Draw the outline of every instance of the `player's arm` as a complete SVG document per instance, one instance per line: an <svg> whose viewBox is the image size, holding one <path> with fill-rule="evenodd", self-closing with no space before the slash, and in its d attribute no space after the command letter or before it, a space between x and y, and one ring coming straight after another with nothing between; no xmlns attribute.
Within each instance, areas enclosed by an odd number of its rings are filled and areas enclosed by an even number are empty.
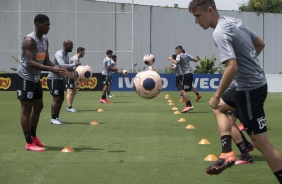
<svg viewBox="0 0 282 184"><path fill-rule="evenodd" d="M60 67L64 68L69 71L73 71L75 70L77 66L82 65L79 63L66 64L63 58L64 57L60 55L56 55L55 53L55 57Z"/></svg>
<svg viewBox="0 0 282 184"><path fill-rule="evenodd" d="M168 61L169 60L174 64L178 64L178 62L176 58L175 61L172 57L168 57Z"/></svg>
<svg viewBox="0 0 282 184"><path fill-rule="evenodd" d="M172 70L173 70L173 71L177 69L173 66L173 64L166 66L167 69Z"/></svg>
<svg viewBox="0 0 282 184"><path fill-rule="evenodd" d="M257 55L259 55L264 48L265 46L265 44L262 39L258 36L257 36L255 40L253 42Z"/></svg>
<svg viewBox="0 0 282 184"><path fill-rule="evenodd" d="M198 62L198 59L196 58L192 58L193 63L194 62Z"/></svg>

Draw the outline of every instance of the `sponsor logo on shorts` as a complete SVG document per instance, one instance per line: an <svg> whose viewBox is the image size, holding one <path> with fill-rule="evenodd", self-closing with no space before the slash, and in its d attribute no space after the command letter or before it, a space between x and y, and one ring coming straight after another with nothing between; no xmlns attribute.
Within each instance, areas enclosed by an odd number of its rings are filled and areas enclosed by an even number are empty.
<svg viewBox="0 0 282 184"><path fill-rule="evenodd" d="M11 85L11 79L9 78L0 77L0 89L2 89L7 90Z"/></svg>
<svg viewBox="0 0 282 184"><path fill-rule="evenodd" d="M73 84L70 84L70 88L73 88Z"/></svg>
<svg viewBox="0 0 282 184"><path fill-rule="evenodd" d="M20 96L22 95L22 91L21 90L17 90L17 95Z"/></svg>
<svg viewBox="0 0 282 184"><path fill-rule="evenodd" d="M259 125L259 129L264 129L262 128L266 127L266 121L265 117L262 116L261 118L257 118L257 121Z"/></svg>
<svg viewBox="0 0 282 184"><path fill-rule="evenodd" d="M184 85L184 89L190 89L190 86Z"/></svg>
<svg viewBox="0 0 282 184"><path fill-rule="evenodd" d="M29 91L31 92L27 92L27 97L28 99L32 99L33 97L33 92Z"/></svg>
<svg viewBox="0 0 282 184"><path fill-rule="evenodd" d="M58 95L59 94L58 90L54 90L54 95Z"/></svg>

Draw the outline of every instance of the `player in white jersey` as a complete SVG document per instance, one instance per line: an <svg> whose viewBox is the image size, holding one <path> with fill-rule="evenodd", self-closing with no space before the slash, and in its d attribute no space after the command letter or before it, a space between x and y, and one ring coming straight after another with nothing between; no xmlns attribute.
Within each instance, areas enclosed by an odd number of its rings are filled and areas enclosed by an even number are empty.
<svg viewBox="0 0 282 184"><path fill-rule="evenodd" d="M64 78L57 75L52 72L50 72L47 77L47 82L50 93L53 97L53 99L51 105L51 119L50 123L56 125L61 125L65 122L58 118L60 117L59 116L62 104L64 100ZM72 52L73 46L73 42L70 40L65 40L63 43L63 49L59 50L55 53L53 61L52 61L54 65L60 65L70 71L75 71L76 67L80 65L80 63L74 63L70 64L69 61L68 52Z"/></svg>
<svg viewBox="0 0 282 184"><path fill-rule="evenodd" d="M107 92L108 97L111 98L115 96L111 95L110 88L111 90L112 80L112 76L110 76L110 79L111 81L108 87ZM115 67L116 66L117 56L116 55L112 55L111 66L111 67Z"/></svg>
<svg viewBox="0 0 282 184"><path fill-rule="evenodd" d="M222 152L217 161L209 166L205 171L209 174L218 174L234 164L236 159L231 146L231 124L225 112L236 109L242 122L254 145L263 155L269 166L280 183L282 183L282 159L280 154L268 139L265 114L264 111L264 104L267 94L267 83L263 69L259 64L258 56L265 46L263 40L255 33L246 26L241 20L230 17L220 16L216 8L214 0L192 0L189 5L189 11L194 15L196 23L200 25L203 29L214 28L213 37L219 52L220 60L226 67L219 86L213 97L210 99L209 103L212 108L217 121L219 131L221 136L222 148ZM230 101L225 97L229 92L224 93L233 80L235 78L238 84L236 88L234 100Z"/></svg>
<svg viewBox="0 0 282 184"><path fill-rule="evenodd" d="M177 65L177 70L179 70L179 77L178 75L179 82L181 85L181 93L186 102L185 107L181 112L184 113L191 111L194 108L191 102L187 92L192 90L193 76L193 75L190 70L190 61L197 62L198 62L198 60L187 54L184 54L183 52L184 50L182 46L177 46L175 49L175 53L177 56L175 60L171 57L168 58L172 63Z"/></svg>
<svg viewBox="0 0 282 184"><path fill-rule="evenodd" d="M103 86L104 84L101 100L100 98L100 103L104 103L106 104L110 102L106 99L106 94L108 87L111 83L111 75L112 71L117 71L117 67L115 66L112 67L111 64L113 52L112 50L107 50L106 53L107 57L103 60L103 69L102 74Z"/></svg>
<svg viewBox="0 0 282 184"><path fill-rule="evenodd" d="M50 21L47 16L42 14L37 14L34 19L35 30L31 33L27 35L24 39L22 43L22 49L21 62L16 73L17 73L17 94L21 104L21 116L20 120L26 141L26 150L35 151L44 151L45 144L40 141L36 134L39 119L41 111L43 107L43 103L42 96L43 98L42 88L40 80L40 75L41 71L51 71L56 74L60 76L66 76L69 74L66 70L59 67L53 65L49 58L49 54L48 49L49 45L47 37L45 36L48 32L50 28Z"/></svg>
<svg viewBox="0 0 282 184"><path fill-rule="evenodd" d="M75 110L72 106L74 98L77 92L77 85L79 81L76 80L78 79L67 78L66 81L66 85L67 93L66 97L68 108L67 106L67 111L70 112L76 112L76 108ZM69 60L69 64L79 64L80 62L80 58L82 58L85 54L85 49L83 47L79 47L78 46L76 55L72 56Z"/></svg>

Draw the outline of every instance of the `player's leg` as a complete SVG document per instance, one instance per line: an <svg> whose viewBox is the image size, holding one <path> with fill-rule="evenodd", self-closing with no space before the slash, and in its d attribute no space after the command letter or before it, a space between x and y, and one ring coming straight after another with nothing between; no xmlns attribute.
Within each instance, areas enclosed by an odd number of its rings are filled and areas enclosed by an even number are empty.
<svg viewBox="0 0 282 184"><path fill-rule="evenodd" d="M104 75L102 75L102 79L104 87L103 86L102 96L100 100L100 103L106 103L104 104L108 103L107 98L106 100L106 95L109 85L109 80L108 76Z"/></svg>
<svg viewBox="0 0 282 184"><path fill-rule="evenodd" d="M53 80L48 79L47 82L50 92L53 98L51 104L51 119L50 123L56 125L61 125L64 123L63 121L59 119L59 115L63 101L64 101L64 97L63 80L55 79L51 79Z"/></svg>
<svg viewBox="0 0 282 184"><path fill-rule="evenodd" d="M248 134L249 134L254 145L263 155L269 166L281 184L282 182L282 159L280 154L275 148L268 138L267 132L266 121L264 110L264 102L266 98L267 94L267 85L266 85L254 90L239 92L237 92L237 98L242 98L238 103L243 108L239 111L239 115L244 126Z"/></svg>
<svg viewBox="0 0 282 184"><path fill-rule="evenodd" d="M232 151L231 142L232 137L231 134L232 126L229 119L227 115L227 112L233 110L235 105L230 101L229 102L228 94L231 91L227 91L222 97L220 101L220 107L217 109L213 109L213 112L217 122L219 133L221 137L222 150L221 155L220 155L218 160L212 164L206 169L206 173L213 175L214 174L219 174L225 170L226 168L230 167L235 164L236 159L234 153L234 151Z"/></svg>
<svg viewBox="0 0 282 184"><path fill-rule="evenodd" d="M188 93L186 92L191 91L192 88L193 76L192 74L186 74L183 76L183 80L181 92L183 96L183 97L185 100L185 108L180 112L185 113L190 111L194 108L192 104L188 94Z"/></svg>
<svg viewBox="0 0 282 184"><path fill-rule="evenodd" d="M66 86L67 90L67 94L66 97L68 108L67 106L67 111L70 112L77 112L75 111L77 110L72 107L73 101L77 92L75 83L75 79L71 79L69 78L65 81L67 82Z"/></svg>
<svg viewBox="0 0 282 184"><path fill-rule="evenodd" d="M198 102L201 98L202 97L195 87L193 86L192 85L192 90L196 95L196 102Z"/></svg>
<svg viewBox="0 0 282 184"><path fill-rule="evenodd" d="M179 96L183 97L178 101L181 102L185 102L185 98L184 100L183 96L181 92L182 84L181 85L182 81L182 80L181 76L176 76L176 88L179 90L181 95Z"/></svg>
<svg viewBox="0 0 282 184"><path fill-rule="evenodd" d="M35 151L43 151L46 149L42 148L41 148L34 144L31 134L31 116L34 98L34 94L36 87L35 88L35 83L26 80L17 75L17 87L18 99L20 100L21 108L21 115L20 119L22 128L26 142L26 150Z"/></svg>

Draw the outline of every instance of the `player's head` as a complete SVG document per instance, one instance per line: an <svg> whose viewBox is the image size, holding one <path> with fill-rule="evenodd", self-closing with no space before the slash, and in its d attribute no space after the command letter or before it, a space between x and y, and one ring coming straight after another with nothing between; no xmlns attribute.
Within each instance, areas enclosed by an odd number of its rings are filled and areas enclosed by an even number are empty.
<svg viewBox="0 0 282 184"><path fill-rule="evenodd" d="M182 46L181 47L180 45L176 47L175 50L175 54L178 55L184 52L182 51L184 50Z"/></svg>
<svg viewBox="0 0 282 184"><path fill-rule="evenodd" d="M78 47L77 50L78 57L81 58L85 55L85 48L82 47Z"/></svg>
<svg viewBox="0 0 282 184"><path fill-rule="evenodd" d="M49 16L47 16L43 14L39 14L35 16L34 21L35 29L36 33L47 34L50 28L50 21L48 17Z"/></svg>
<svg viewBox="0 0 282 184"><path fill-rule="evenodd" d="M116 55L112 55L112 59L115 63L117 59L117 56Z"/></svg>
<svg viewBox="0 0 282 184"><path fill-rule="evenodd" d="M175 54L172 55L173 60L176 60L177 55Z"/></svg>
<svg viewBox="0 0 282 184"><path fill-rule="evenodd" d="M217 21L218 17L219 17L216 6L214 0L192 0L190 3L188 8L195 18L196 25L197 24L199 24L203 29L207 29L210 27L215 28Z"/></svg>
<svg viewBox="0 0 282 184"><path fill-rule="evenodd" d="M112 58L113 52L112 50L108 50L107 49L106 54L109 58Z"/></svg>
<svg viewBox="0 0 282 184"><path fill-rule="evenodd" d="M65 40L63 43L63 48L65 52L72 52L73 46L73 42L70 40Z"/></svg>

